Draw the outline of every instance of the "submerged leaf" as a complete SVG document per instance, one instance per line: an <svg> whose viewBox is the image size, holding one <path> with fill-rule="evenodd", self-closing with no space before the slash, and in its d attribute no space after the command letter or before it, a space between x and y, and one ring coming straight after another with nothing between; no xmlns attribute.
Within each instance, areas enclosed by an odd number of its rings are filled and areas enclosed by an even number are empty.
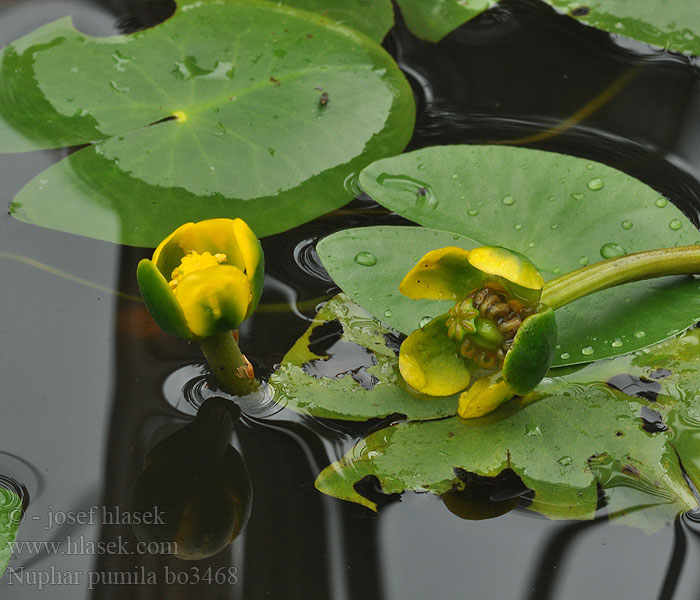
<svg viewBox="0 0 700 600"><path fill-rule="evenodd" d="M152 246L183 222L218 217L239 216L248 222L259 237L285 230L344 204L353 196L343 185L346 178L377 158L400 151L410 138L415 110L411 89L391 57L378 45L360 34L313 13L253 0L203 2L181 0L173 17L152 29L110 38L93 38L74 30L69 17L49 24L5 47L0 55L0 153L94 143L72 154L31 181L17 194L13 215L21 220L65 231L133 245Z"/></svg>
<svg viewBox="0 0 700 600"><path fill-rule="evenodd" d="M419 150L373 163L360 174L360 185L370 196L392 210L424 226L453 231L487 245L502 245L528 256L547 279L604 259L649 249L697 243L700 235L694 225L673 205L644 183L611 167L580 158L524 148L492 146L442 146ZM555 366L585 362L627 353L672 336L700 320L700 280L689 277L668 277L624 285L585 297L556 311L559 335ZM336 234L319 244L319 253L332 278L350 295L379 318L384 319L375 306L394 293L394 280L387 275L383 292L375 288L368 294L355 284L365 273L352 259L353 253L368 245L370 236L386 233L372 230ZM426 300L421 307L413 305L411 318L401 307L396 312L404 321L387 317L386 323L406 333L412 332L418 312L433 316L446 311ZM402 238L397 233L393 251L400 256L411 252L413 233Z"/></svg>

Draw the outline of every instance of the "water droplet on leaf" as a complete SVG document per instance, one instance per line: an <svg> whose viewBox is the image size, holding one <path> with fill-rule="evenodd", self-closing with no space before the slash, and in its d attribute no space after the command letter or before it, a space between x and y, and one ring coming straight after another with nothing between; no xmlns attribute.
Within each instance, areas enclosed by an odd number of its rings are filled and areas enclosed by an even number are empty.
<svg viewBox="0 0 700 600"><path fill-rule="evenodd" d="M589 346L585 346L587 347L582 348L581 353L586 356L589 356L593 354L595 352L594 351L593 347Z"/></svg>
<svg viewBox="0 0 700 600"><path fill-rule="evenodd" d="M608 259L622 256L626 255L626 250L616 243L611 242L603 245L600 249L600 253L602 257Z"/></svg>
<svg viewBox="0 0 700 600"><path fill-rule="evenodd" d="M502 198L502 201L505 206L506 205L510 206L514 204L515 202L515 198L511 195L507 195Z"/></svg>
<svg viewBox="0 0 700 600"><path fill-rule="evenodd" d="M377 259L372 253L363 251L357 254L354 259L354 262L359 265L366 266L373 266L377 264Z"/></svg>
<svg viewBox="0 0 700 600"><path fill-rule="evenodd" d="M603 181L599 178L593 178L588 182L587 186L590 190L594 191L598 191L604 187L604 185Z"/></svg>
<svg viewBox="0 0 700 600"><path fill-rule="evenodd" d="M628 230L632 228L633 227L633 223L631 221L627 220L623 220L621 223L622 228L626 230Z"/></svg>
<svg viewBox="0 0 700 600"><path fill-rule="evenodd" d="M662 208L666 207L668 202L667 202L666 198L662 197L659 197L655 202L656 206L660 208Z"/></svg>
<svg viewBox="0 0 700 600"><path fill-rule="evenodd" d="M674 230L675 231L681 229L682 225L681 221L678 219L674 219L670 221L669 225L670 229Z"/></svg>

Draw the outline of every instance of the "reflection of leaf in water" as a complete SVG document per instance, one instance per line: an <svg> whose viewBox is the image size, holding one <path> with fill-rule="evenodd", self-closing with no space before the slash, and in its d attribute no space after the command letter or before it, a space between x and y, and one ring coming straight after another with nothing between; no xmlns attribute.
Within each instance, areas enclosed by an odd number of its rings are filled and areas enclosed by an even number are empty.
<svg viewBox="0 0 700 600"><path fill-rule="evenodd" d="M285 230L347 203L352 197L343 182L374 159L402 150L411 135L415 111L411 88L391 57L373 41L324 17L267 2L179 0L175 15L155 27L132 34L96 39L74 30L69 17L49 24L8 45L0 53L0 153L89 144L36 177L20 191L13 206L13 217L43 226L132 245L153 246L183 222L233 215L246 219L259 237Z"/></svg>
<svg viewBox="0 0 700 600"><path fill-rule="evenodd" d="M451 416L434 420L440 411L457 411L455 399L417 398L401 386L399 378L387 376L397 360L385 337L388 330L341 294L325 305L312 326L287 355L272 379L278 401L295 410L321 416L359 420L395 413L408 414L411 420L376 431L359 442L344 458L326 468L317 479L317 487L325 493L373 508L385 496L411 490L442 494L467 487L466 482L513 473L529 490L530 509L553 518L592 518L600 501L598 489L602 488L608 512L615 520L649 530L656 529L682 512L698 506L683 477L678 455L693 482L700 482L700 354L700 330L695 330L641 352L576 368L554 370L532 394L508 404L486 418L465 422ZM343 340L371 349L378 363L367 370L378 374L379 383L369 392L349 377L319 380L303 373L302 365L314 357L308 349L309 336L325 323L341 323ZM485 507L496 512L509 506Z"/></svg>
<svg viewBox="0 0 700 600"><path fill-rule="evenodd" d="M9 561L12 555L11 546L15 541L22 514L22 500L20 496L4 487L0 487L0 578L2 577Z"/></svg>

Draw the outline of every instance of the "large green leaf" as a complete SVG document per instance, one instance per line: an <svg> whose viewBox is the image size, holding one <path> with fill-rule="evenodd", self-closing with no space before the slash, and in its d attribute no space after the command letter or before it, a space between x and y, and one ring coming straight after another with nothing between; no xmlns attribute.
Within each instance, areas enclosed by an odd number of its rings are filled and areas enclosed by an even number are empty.
<svg viewBox="0 0 700 600"><path fill-rule="evenodd" d="M17 533L21 519L22 509L22 500L17 494L9 490L4 487L0 486L0 578L2 578L8 563L12 555L12 545L16 539Z"/></svg>
<svg viewBox="0 0 700 600"><path fill-rule="evenodd" d="M376 41L381 42L394 23L393 7L390 0L282 0L281 4L318 13L339 23L362 32Z"/></svg>
<svg viewBox="0 0 700 600"><path fill-rule="evenodd" d="M489 8L497 4L498 0L397 0L407 26L415 35L426 40L436 42L464 23L470 20Z"/></svg>
<svg viewBox="0 0 700 600"><path fill-rule="evenodd" d="M244 218L260 236L282 231L346 203L352 196L342 182L374 159L401 151L411 134L415 111L411 89L389 54L366 37L316 14L255 0L221 0L214 2L181 1L173 17L152 29L128 35L96 39L75 31L68 17L46 26L7 46L0 56L0 152L10 152L83 144L96 140L38 176L20 191L10 209L16 218L43 226L127 244L151 246L183 222L221 216Z"/></svg>
<svg viewBox="0 0 700 600"><path fill-rule="evenodd" d="M387 207L422 225L456 232L486 245L501 245L526 254L538 267L546 279L622 253L696 243L700 235L690 221L671 203L643 183L608 166L575 157L529 149L494 146L445 146L424 149L375 162L360 173L360 185L369 195ZM700 280L689 277L673 277L624 285L583 298L556 311L560 343L554 365L574 364L634 351L682 331L700 319ZM410 333L424 315L434 316L444 311L444 304L412 301L397 296L395 289L416 255L413 241L436 234L408 230L395 235L392 250L397 260L369 271L354 261L355 255L388 234L382 230L368 229L337 233L319 243L319 254L330 274L344 290L381 320L405 333ZM382 313L391 304L392 317ZM378 278L370 289L367 278Z"/></svg>
<svg viewBox="0 0 700 600"><path fill-rule="evenodd" d="M700 452L697 440L700 435L700 404L697 393L700 376L700 332L696 330L639 354L596 363L569 375L546 380L532 393L485 418L467 422L454 418L425 422L403 422L373 433L353 448L343 459L326 468L317 479L317 487L327 494L376 508L375 502L359 494L357 484L367 476L377 477L385 494L411 490L441 493L465 486L455 469L491 478L510 468L534 494L531 509L554 518L592 518L598 501L597 484L604 489L610 515L649 530L654 530L681 512L697 508L697 502L684 480L677 454L695 486L700 482ZM648 422L658 417L657 427L650 430ZM640 395L635 399L617 390ZM649 394L657 385L660 393Z"/></svg>
<svg viewBox="0 0 700 600"><path fill-rule="evenodd" d="M278 370L273 373L270 380L276 402L295 411L319 417L361 421L398 413L410 419L431 419L455 414L457 409L457 396L443 398L421 397L406 387L398 371L397 355L398 346L390 331L372 318L370 314L341 294L328 301L318 314L311 326L284 357Z"/></svg>
<svg viewBox="0 0 700 600"><path fill-rule="evenodd" d="M697 9L696 0L675 0L671 2L660 2L656 0L597 0L590 2L583 0L543 0L548 4L587 24L602 30L672 50L700 55L700 13ZM461 25L497 4L498 0L397 0L409 28L419 37L436 42Z"/></svg>

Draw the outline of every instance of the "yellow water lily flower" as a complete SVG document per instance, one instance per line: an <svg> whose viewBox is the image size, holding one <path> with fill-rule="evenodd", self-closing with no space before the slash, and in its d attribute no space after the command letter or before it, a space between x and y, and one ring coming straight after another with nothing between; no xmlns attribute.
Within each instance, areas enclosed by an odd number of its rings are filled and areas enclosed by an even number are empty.
<svg viewBox="0 0 700 600"><path fill-rule="evenodd" d="M539 383L551 366L556 343L556 324L553 310L539 302L544 282L536 267L522 254L500 247L481 247L471 250L454 247L447 247L428 252L405 277L399 287L400 292L413 299L452 300L456 302L449 312L437 317L407 337L400 349L399 368L404 380L416 391L433 396L447 396L464 391L460 396L458 412L463 419L486 415L514 396L528 393ZM475 373L480 377L469 387Z"/></svg>
<svg viewBox="0 0 700 600"><path fill-rule="evenodd" d="M260 242L244 220L219 218L184 224L167 237L156 249L151 260L145 259L140 262L137 269L138 284L146 306L156 322L166 332L185 339L200 339L233 330L256 309L261 294L264 274L264 259Z"/></svg>

